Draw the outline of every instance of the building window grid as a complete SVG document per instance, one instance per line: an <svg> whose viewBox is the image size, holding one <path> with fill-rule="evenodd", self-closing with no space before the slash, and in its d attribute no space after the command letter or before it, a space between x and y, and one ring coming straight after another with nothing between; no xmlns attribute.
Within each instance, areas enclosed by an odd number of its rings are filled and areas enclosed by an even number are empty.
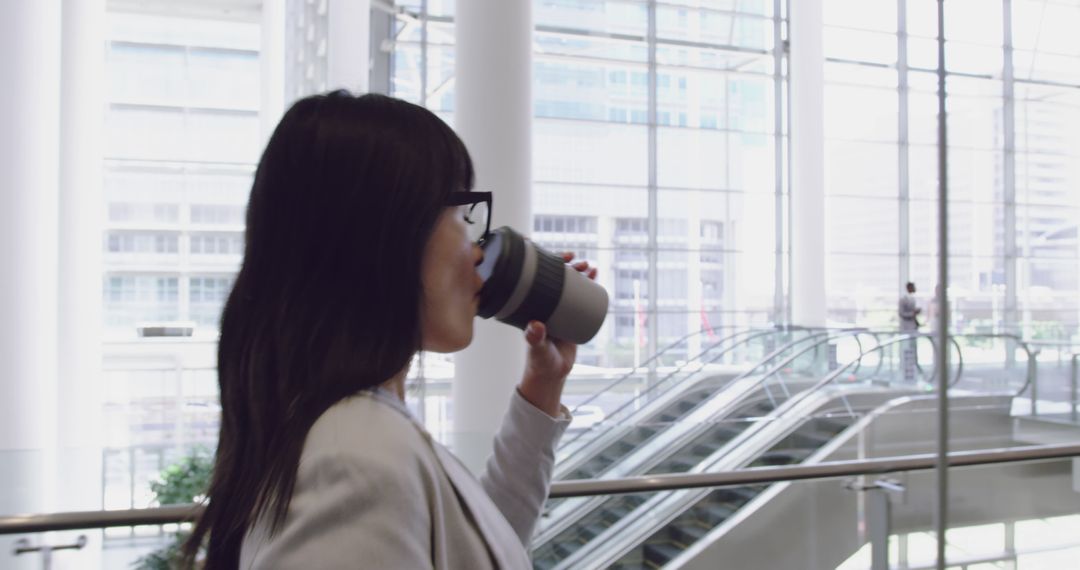
<svg viewBox="0 0 1080 570"><path fill-rule="evenodd" d="M130 325L136 321L190 318L206 312L206 306L192 306L193 290L200 286L199 278L190 274L199 270L199 261L185 254L242 255L242 234L245 207L241 204L199 204L197 196L205 192L198 180L187 181L187 177L221 173L223 167L233 173L239 166L247 177L254 168L250 161L208 163L178 146L164 155L143 156L125 149L139 149L128 142L107 153L106 163L110 171L165 173L181 177L181 185L166 192L172 197L160 202L146 202L146 197L134 198L132 191L153 190L157 187L117 188L120 193L109 196L105 250L114 256L106 269L106 316L110 330L119 326L132 332ZM228 47L197 45L164 45L128 38L110 40L110 64L126 72L134 54L135 65L147 65L146 56L164 52L169 61L152 64L173 79L167 95L153 89L132 90L132 85L147 85L143 82L123 83L125 75L115 75L109 99L111 110L161 111L178 113L187 129L199 130L206 136L220 127L199 119L204 116L258 117L257 83L250 80L258 74L258 50L231 40ZM132 267L139 259L123 257L128 254L177 255L176 275L160 285L158 295L147 295L152 272L161 268L158 262L142 271ZM206 75L206 62L216 65L210 73L228 71L240 84L227 93L220 90L191 91L190 84L198 74ZM208 236L190 232L189 224L212 226L220 233ZM141 272L118 281L109 275L118 270ZM144 133L115 131L123 123L109 126L120 136L139 137ZM216 325L216 319L197 318L202 325ZM116 18L140 17L115 12ZM229 131L224 134L236 137L246 133ZM237 92L248 86L257 91Z"/></svg>
<svg viewBox="0 0 1080 570"><path fill-rule="evenodd" d="M1050 240L1064 217L1061 208L1072 211L1071 204L1062 204L1060 189L1066 175L1047 162L1048 157L1069 155L1058 139L1043 132L1041 138L1033 142L1021 136L1054 126L1053 121L1033 120L1011 110L1018 103L1025 103L1024 97L1015 95L1019 87L1044 86L1075 90L1079 85L1063 81L1017 78L1012 71L1012 60L1015 50L1010 28L1017 9L1011 0L993 4L1003 12L1001 45L970 45L1001 52L1001 65L996 76L984 77L953 68L947 51L947 82L952 106L958 98L995 102L994 131L988 145L973 145L969 142L950 142L949 151L992 151L998 156L989 175L994 193L951 193L950 205L993 208L994 256L970 271L989 272L984 275L951 273L951 286L971 286L973 298L959 300L957 306L968 306L973 318L957 317L958 324L969 323L980 328L1019 333L1028 338L1041 334L1032 314L1053 312L1022 302L1021 296L1030 294L1032 283L1049 284L1045 297L1064 300L1072 296L1072 306L1062 307L1050 321L1073 323L1064 340L1068 340L1078 333L1075 323L1078 311L1076 279L1055 279L1054 270L1035 267L1040 259L1053 257L1074 262L1072 266L1062 265L1056 272L1075 272L1080 262L1080 246L1075 239ZM896 39L897 51L895 62L883 66L894 73L898 81L891 91L897 95L900 112L899 131L895 139L900 162L897 195L875 197L830 190L827 200L852 198L899 202L902 209L898 229L899 250L892 254L898 259L898 284L913 278L914 265L929 266L927 255L913 252L912 206L936 203L936 197L914 197L908 159L911 149L926 145L908 136L908 129L915 126L908 110L913 96L935 95L920 83L909 82L908 75L934 73L933 67L909 64L909 40L937 40L910 33L906 30L909 0L898 0L896 29L888 33ZM895 320L894 297L891 290L884 293L877 304L860 308L871 322ZM827 63L854 67L881 66L879 62L827 56ZM831 312L846 313L853 322L863 320L835 295L830 295ZM888 255L882 252L844 252L833 246L828 250L829 259L854 255L861 258ZM1033 216L1026 206L1034 200L1058 207L1058 211ZM994 93L966 92L972 81L1001 84ZM1029 161L1044 160L1039 169L1054 173L1032 175ZM969 254L953 252L953 265L974 258ZM926 285L922 290L932 292L933 275L920 275ZM825 24L825 33L854 28ZM826 139L868 143L867 139L829 137ZM965 91L954 95L956 81L964 81ZM974 308L979 304L1001 307L996 315L990 308ZM865 85L839 81L826 81L830 85ZM1034 237L1042 248L1029 247ZM1056 290L1054 283L1065 286L1065 291ZM1044 323L1041 328L1061 329ZM949 115L950 125L957 118ZM950 44L969 43L950 40Z"/></svg>
<svg viewBox="0 0 1080 570"><path fill-rule="evenodd" d="M656 34L658 2L642 3L642 12L647 12L649 22L648 29L619 30L625 37L630 37L647 48L648 57L619 61L602 57L538 54L535 59L538 75L545 73L548 60L552 58L593 63L600 61L608 65L608 71L596 75L579 70L568 78L577 82L584 81L608 92L610 102L621 100L630 106L613 108L605 115L579 107L578 117L567 119L535 93L534 116L541 118L552 116L561 121L574 120L603 124L626 123L642 125L650 131L650 153L656 154L656 132L660 127L676 129L691 128L739 134L744 128L743 121L726 120L740 112L727 91L738 92L738 84L728 86L727 75L748 75L742 71L719 65L708 70L708 65L717 62L717 53L738 54L740 48L719 44L700 44L703 68L685 67L670 62L671 52L681 48L664 40L672 35L660 37ZM450 110L443 101L428 99L429 72L435 72L427 62L428 53L446 54L446 46L431 50L426 31L431 26L445 27L453 21L445 16L419 13L425 9L422 2L418 8L410 4L402 7L412 11L410 21L419 23L421 29L401 38L392 54L394 71L399 72L400 58L420 61L411 70L410 81L420 84L420 94L410 90L398 91L402 85L396 73L391 94L410 97L420 104L434 104L441 112ZM738 17L752 18L773 23L772 29L758 35L771 36L772 45L754 55L775 62L771 69L750 74L776 85L773 94L779 97L783 90L780 85L786 82L781 62L786 53L774 49L781 46L786 7L781 0L762 0L756 10L742 6L748 13L711 10L705 7L681 8L701 14L715 12ZM671 103L685 99L688 74L714 72L725 77L725 93L710 113L707 106L699 122L692 122ZM612 243L617 253L627 248L645 250L644 267L655 266L653 274L661 269L655 259L657 250L675 247L691 249L687 239L660 232L653 238L647 230L633 236L617 234ZM784 313L783 274L785 269L780 222L784 219L782 194L785 190L782 176L777 175L775 209L776 236L775 291L771 310L766 311L770 320ZM765 113L777 113L751 132L761 132L773 137L777 162L773 167L780 170L787 129L781 125L780 104L778 100L774 109L765 108ZM584 31L577 33L560 28L555 35L542 24L537 24L537 41L549 42L558 37L570 42L605 36ZM538 240L546 245L561 245L542 233L558 232L556 219L546 220L539 216L534 221L534 231L539 232ZM699 248L735 253L732 244L701 237ZM702 279L715 279L722 271L709 273L709 264L724 265L711 252L702 259ZM651 159L647 187L654 196L658 188L655 159ZM652 199L645 222L659 225L657 202ZM703 281L703 290L709 292L727 289L711 281ZM646 289L661 287L657 280L645 278ZM636 257L641 254L626 252L615 264L625 266L626 256ZM657 46L666 49L664 62L657 61ZM741 194L743 190L732 190L728 183L721 190ZM650 335L650 349L656 348L658 339ZM647 310L653 313L663 310L654 303ZM720 188L695 188L694 191L709 192ZM407 24L399 21L396 28L401 32ZM631 267L638 268L642 263L636 258ZM767 128L768 121L775 122L775 129ZM709 299L706 304L716 304L717 299ZM565 108L564 113L575 113L571 108ZM687 307L687 312L695 312L696 308Z"/></svg>

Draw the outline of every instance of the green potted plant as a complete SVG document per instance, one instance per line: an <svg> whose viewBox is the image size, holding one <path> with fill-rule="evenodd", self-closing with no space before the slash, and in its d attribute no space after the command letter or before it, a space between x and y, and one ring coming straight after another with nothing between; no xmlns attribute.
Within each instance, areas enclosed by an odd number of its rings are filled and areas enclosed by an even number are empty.
<svg viewBox="0 0 1080 570"><path fill-rule="evenodd" d="M207 449L194 449L191 455L164 469L157 480L150 484L157 505L186 504L201 501L209 482L213 466L213 457ZM137 570L169 570L178 567L182 546L190 533L181 531L176 534L172 543L161 549L138 559L132 566Z"/></svg>

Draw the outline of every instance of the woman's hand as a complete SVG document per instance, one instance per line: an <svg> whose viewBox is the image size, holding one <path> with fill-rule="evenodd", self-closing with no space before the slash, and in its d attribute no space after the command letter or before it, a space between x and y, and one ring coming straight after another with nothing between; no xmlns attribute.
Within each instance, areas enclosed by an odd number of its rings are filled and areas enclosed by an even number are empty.
<svg viewBox="0 0 1080 570"><path fill-rule="evenodd" d="M519 390L524 398L542 411L553 417L557 417L560 412L560 400L565 381L575 362L577 351L577 345L571 342L549 337L544 322L532 321L527 325L525 337L529 346L525 372ZM591 279L596 279L597 269L591 268L587 261L580 261L572 265L574 269L585 274ZM565 251L561 256L569 264L574 258L574 254Z"/></svg>

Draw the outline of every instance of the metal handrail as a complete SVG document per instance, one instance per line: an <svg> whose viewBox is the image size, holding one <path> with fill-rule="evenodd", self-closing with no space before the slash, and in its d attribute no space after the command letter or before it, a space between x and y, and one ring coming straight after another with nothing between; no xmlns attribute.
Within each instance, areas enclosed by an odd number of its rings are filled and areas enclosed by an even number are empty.
<svg viewBox="0 0 1080 570"><path fill-rule="evenodd" d="M552 483L549 498L564 498L719 487L869 475L933 469L937 467L937 455L932 453L883 458L833 461L806 465L746 468L734 471L713 473L677 473L604 480L577 480ZM948 454L948 467L960 467L1080 457L1080 444L1055 444L954 452Z"/></svg>
<svg viewBox="0 0 1080 570"><path fill-rule="evenodd" d="M754 388L761 386L774 408L777 404L766 384L770 378L777 377L789 399L790 393L779 374L789 365L802 356L810 352L816 352L821 346L838 339L842 338L846 335L852 335L858 343L858 336L867 332L865 329L850 329L837 331L826 331L810 337L791 342L768 355L752 368L739 376L734 380L741 380L750 376L760 368L766 368L759 379L754 382ZM766 363L772 363L777 357L805 341L815 339L823 334L828 335L823 339L819 339L812 345L789 355L778 363L773 363L770 368ZM864 353L860 341L860 354Z"/></svg>
<svg viewBox="0 0 1080 570"><path fill-rule="evenodd" d="M1071 355L1070 366L1070 418L1073 423L1078 422L1078 413L1077 409L1078 399L1078 374L1080 374L1080 353L1074 353Z"/></svg>
<svg viewBox="0 0 1080 570"><path fill-rule="evenodd" d="M793 330L814 330L809 328L797 327L778 327L774 329L753 329L732 335L710 345L693 358L697 359L711 351L729 339L742 334L750 334L750 336L724 348L710 360L702 364L701 368L690 373L692 375L703 370L705 365L713 363L743 345L753 340L761 337ZM692 359L688 359L686 363L674 370L632 399L625 402L608 414L608 419L631 407L638 399L648 396L655 390L661 387L670 378L679 372L690 363ZM590 428L574 435L574 436L558 445L561 450L567 448L587 434L597 437L601 437L611 429L615 428L618 424L614 424L601 431L594 431ZM676 386L672 385L666 388L671 389ZM622 378L615 382L621 382ZM769 354L766 358L773 356Z"/></svg>
<svg viewBox="0 0 1080 570"><path fill-rule="evenodd" d="M811 394L823 389L837 379L849 368L857 364L870 353L879 352L890 346L904 342L912 341L924 336L932 336L925 334L916 333L899 335L883 343L879 342L877 346L863 352L857 357L834 370L824 378L789 401L788 407L803 400ZM848 410L849 414L854 415L847 401L846 396L842 394L841 398ZM959 378L958 374L948 385L952 386ZM939 350L936 344L932 344L935 353ZM962 371L962 359L960 368Z"/></svg>
<svg viewBox="0 0 1080 570"><path fill-rule="evenodd" d="M607 385L598 390L591 396L576 405L571 409L571 413L575 412L582 406L589 404L601 395L605 393L627 379L631 377L640 370L659 358L676 346L692 337L705 333L708 329L702 328L701 330L687 334L666 346L650 357L646 360L636 365L628 372L617 378ZM711 346L715 346L744 334L751 334L755 329L749 329L735 332L717 341ZM767 332L775 332L771 330Z"/></svg>
<svg viewBox="0 0 1080 570"><path fill-rule="evenodd" d="M549 498L563 498L732 486L789 481L825 479L934 469L937 465L937 454L918 454L885 458L826 462L808 465L751 468L719 473L679 473L605 480L578 480L552 483ZM191 522L200 517L205 507L196 503L143 509L108 511L91 511L20 515L0 517L0 535L128 526L148 524L158 525ZM1055 444L948 453L948 466L963 467L1080 457L1080 444Z"/></svg>
<svg viewBox="0 0 1080 570"><path fill-rule="evenodd" d="M1028 357L1028 372L1025 377L1025 383L1015 392L1015 396L1023 394L1030 385L1032 389L1032 415L1037 415L1035 400L1037 396L1037 382L1035 365L1038 352L1032 351L1026 342L1014 335L1006 333L999 334L974 334L950 335L949 340L956 349L958 356L956 374L948 384L949 388L955 386L963 375L964 366L963 351L956 338L1000 338L1015 341L1024 351ZM894 338L864 352L854 359L835 370L825 378L797 396L800 400L809 394L825 387L841 375L843 371L859 362L870 353L882 350L888 346L909 340L916 340L921 337L934 338L932 334L922 333L913 333ZM937 343L932 343L933 350L938 351ZM847 397L841 396L845 403Z"/></svg>
<svg viewBox="0 0 1080 570"><path fill-rule="evenodd" d="M626 380L645 367L662 356L675 347L693 337L702 335L712 330L707 328L703 328L697 331L690 332L664 347L644 361L636 365L628 372L617 378L571 409L572 413L582 406L589 404L612 388ZM719 345L742 335L750 335L750 338L739 340L731 349L761 336L785 332L817 330L822 327L808 327L797 325L778 324L770 328L749 329L738 331L728 335L713 343L694 358L699 357ZM668 375L668 377L680 371L692 360L687 358L687 362Z"/></svg>
<svg viewBox="0 0 1080 570"><path fill-rule="evenodd" d="M766 394L775 406L772 395L764 385L766 380L774 375L801 356L812 351L816 352L827 342L847 336L853 336L859 345L862 353L862 343L858 339L859 335L868 333L867 329L858 327L837 329L831 328L793 327L778 328L779 332L787 332L792 330L811 331L808 336L789 342L766 355L748 370L735 377L731 383L750 376L761 368L766 368L763 377L755 384L766 388ZM798 345L809 341L815 341L812 345L793 355L770 369L768 365ZM711 364L744 343L762 335L757 335L738 344L727 347L702 365ZM641 393L637 398L641 398L660 386L675 373L673 372L657 383ZM610 414L609 419L633 404L635 400L625 402ZM594 434L594 441L610 431L617 428L620 424L614 424L607 427L604 431ZM560 449L567 446L583 436L587 431L575 435L570 441L560 445ZM581 452L584 447L574 451L562 460L565 461ZM713 349L714 345L700 352L699 357ZM674 389L676 386L670 386L666 389ZM786 386L782 386L786 392ZM699 372L702 368L694 372Z"/></svg>
<svg viewBox="0 0 1080 570"><path fill-rule="evenodd" d="M959 350L959 346L956 342L956 338L977 339L1001 339L1012 340L1024 351L1027 356L1028 364L1028 372L1025 378L1025 382L1016 393L1016 396L1023 394L1030 386L1032 390L1032 407L1033 415L1037 415L1035 405L1035 401L1037 397L1037 390L1036 365L1039 352L1037 348L1033 350L1031 342L1023 340L1020 336L1009 333L974 333L970 334L950 335Z"/></svg>
<svg viewBox="0 0 1080 570"><path fill-rule="evenodd" d="M762 400L768 399L774 409L779 404L767 386L769 379L778 378L784 393L785 401L791 398L791 392L784 383L781 373L795 361L807 354L814 353L815 357L821 346L845 338L854 338L859 346L860 354L865 350L858 338L861 334L874 334L862 328L822 329L809 336L794 340L772 351L754 366L730 381L729 386L751 377L761 369L759 377L739 389L744 393L731 402L741 406L747 402L746 398L758 390L764 393ZM674 447L665 447L666 451L659 451L649 457L662 459L679 448L680 444ZM715 420L723 418L735 408L726 408L725 412L714 412L710 417ZM695 433L699 433L707 424L696 425ZM801 344L810 344L798 350L794 350ZM644 467L643 471L649 468L644 464L639 464L637 468ZM567 513L567 516L577 518L580 512L576 515ZM538 542L542 542L543 533L537 537ZM683 441L678 435L676 441ZM686 433L680 435L685 438Z"/></svg>

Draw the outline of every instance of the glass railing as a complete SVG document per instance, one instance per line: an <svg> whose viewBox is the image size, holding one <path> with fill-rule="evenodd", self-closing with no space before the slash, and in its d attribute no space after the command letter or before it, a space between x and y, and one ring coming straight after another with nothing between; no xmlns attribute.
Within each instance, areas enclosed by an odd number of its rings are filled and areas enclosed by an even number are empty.
<svg viewBox="0 0 1080 570"><path fill-rule="evenodd" d="M680 493L706 493L709 503L673 519L656 510L628 522L628 533L668 524L663 532L646 532L644 542L629 549L609 542L581 562L561 561L554 567L591 568L727 567L748 568L838 568L849 570L872 568L874 555L883 555L888 567L934 568L932 523L929 511L935 493L933 470L937 464L935 455L926 453L757 467L723 472L662 475L605 481L571 481L552 484L552 498L615 497L631 505L665 501ZM950 528L946 535L947 567L991 568L997 562L1021 563L1020 568L1070 568L1077 558L1080 500L1072 489L1072 463L1080 454L1080 444L1057 444L951 452ZM50 552L53 565L84 568L124 568L150 552L168 545L175 534L201 513L199 506L181 505L137 510L69 512L0 517L0 566L7 568L40 568L43 555L39 547L84 546ZM166 529L164 535L119 549L102 541L104 529L150 528Z"/></svg>
<svg viewBox="0 0 1080 570"><path fill-rule="evenodd" d="M888 406L894 401L906 405L916 401L923 408L912 415L924 426L934 426L936 399L926 393L934 391L935 370L912 366L913 349L922 344L923 361L935 362L936 345L929 336L873 332L871 342L859 344L863 352L841 365L832 357L826 374L798 387L781 373L791 359L798 359L802 351L797 351L754 378L756 391L748 390L742 405L721 415L673 419L670 424L652 423L640 425L593 459L606 469L597 473L605 477L680 472L706 472L765 464L778 465L820 459L840 433L857 425L860 431L869 417L885 426L887 417L898 415ZM701 511L723 510L733 515L738 510L729 495L698 493L658 502L619 497L603 500L553 501L537 538L534 554L537 568L571 567L588 562L590 549L624 540L637 540L637 559L642 559L644 545L655 544L661 535L679 534L685 542L687 520L698 520ZM1010 414L1013 397L1030 387L1033 355L1020 340L1008 336L966 335L951 339L950 384L965 407L1000 418ZM636 537L625 525L657 516L675 517L654 530L654 535ZM968 378L964 376L965 361L961 344L982 347L974 352ZM933 434L911 428L920 444L934 441ZM744 489L741 498L749 502L761 489ZM652 565L662 557L654 552L648 559ZM644 430L653 435L642 439L636 432ZM1001 446L1008 438L998 437L993 443ZM595 475L578 469L574 474Z"/></svg>
<svg viewBox="0 0 1080 570"><path fill-rule="evenodd" d="M698 401L697 416L653 417L650 422L630 425L674 435L625 443L622 457L610 458L612 467L585 482L599 484L665 479L668 474L690 477L764 472L760 469L807 468L841 462L845 465L934 452L936 414L934 343L927 335L901 336L894 332L799 330L789 341L775 344L755 362L729 374L720 387L739 377L746 383L743 399L727 401L726 414L707 415ZM763 479L744 483L736 497L716 486L698 492L682 477L677 491L651 489L638 496L627 494L571 493L578 481L555 482L551 502L533 546L538 568L569 568L658 563L665 555L668 565L712 550L711 541L753 530L757 509L784 503L775 484ZM1073 353L1062 361L1009 335L958 335L953 338L950 379L951 451L1011 450L1035 443L1080 441L1068 423L1052 423L1054 413L1076 416ZM160 449L131 448L95 450L98 456L81 467L54 457L3 457L6 474L14 464L26 473L65 473L34 478L6 476L5 495L43 496L65 476L74 483L89 480L99 487L72 489L71 496L108 498L106 505L55 500L21 503L0 500L5 512L90 510L68 528L84 529L103 505L112 515L134 516L103 531L36 536L24 527L23 537L1 529L12 540L0 539L0 555L15 551L15 539L27 539L21 561L42 556L36 547L78 545L80 534L89 537L81 547L53 551L55 561L86 555L103 561L99 567L120 567L169 543L177 529L177 511L147 509L154 501L146 492L147 476L192 450L169 445ZM843 550L854 557L865 540ZM556 548L570 539L579 543L574 549ZM914 537L928 526L903 528ZM922 518L931 516L924 503ZM810 486L788 480L789 486ZM915 343L914 368L910 348ZM85 459L95 452L79 452Z"/></svg>
<svg viewBox="0 0 1080 570"><path fill-rule="evenodd" d="M576 449L609 426L621 423L628 416L640 408L643 402L648 402L691 379L699 378L701 374L732 375L759 361L779 346L786 344L794 338L816 334L818 330L799 327L777 327L773 328L744 330L719 338L708 338L705 330L689 334L666 346L650 358L596 390L594 394L578 402L571 411L576 412L603 401L608 410L603 421L571 435L560 444L560 451ZM696 351L689 350L692 344L698 347ZM686 355L675 359L670 355Z"/></svg>
<svg viewBox="0 0 1080 570"><path fill-rule="evenodd" d="M618 438L629 438L635 446L656 433L648 428L635 427L624 433L627 427L677 421L700 407L719 392L747 378L766 373L774 369L789 374L814 375L817 370L825 368L829 354L835 357L837 344L851 344L849 351L860 352L862 329L840 330L792 328L772 330L750 331L709 345L692 359L639 389L607 412L604 420L568 436L560 446L557 456L563 466L582 462L582 457L597 455L596 442L611 447ZM726 367L716 364L725 361L738 365ZM575 475L590 477L596 474L591 471ZM830 353L828 349L831 340L834 350ZM560 477L573 475L560 472ZM749 347L759 347L760 352Z"/></svg>

